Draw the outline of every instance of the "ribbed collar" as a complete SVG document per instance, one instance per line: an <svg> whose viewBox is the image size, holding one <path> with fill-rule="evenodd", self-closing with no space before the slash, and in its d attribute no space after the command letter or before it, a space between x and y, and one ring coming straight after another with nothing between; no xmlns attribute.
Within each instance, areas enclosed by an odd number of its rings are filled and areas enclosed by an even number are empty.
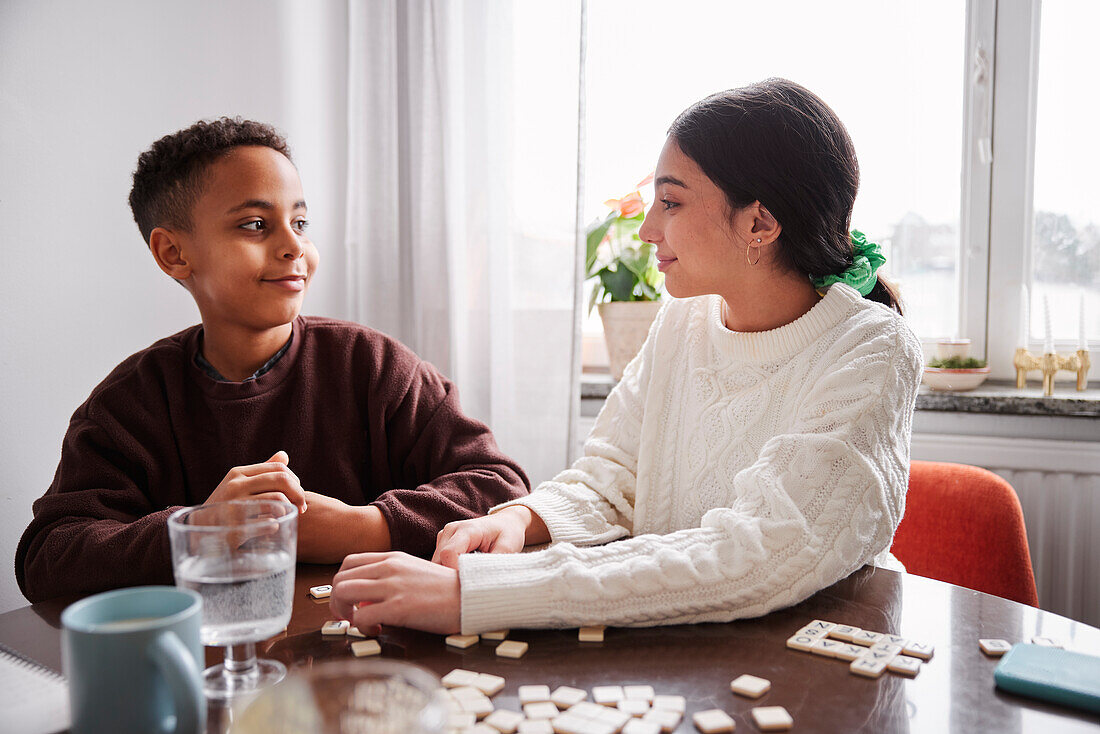
<svg viewBox="0 0 1100 734"><path fill-rule="evenodd" d="M204 393L217 400L233 400L250 398L264 393L281 383L286 376L294 367L301 349L306 327L303 317L299 316L292 323L292 334L288 349L271 367L268 371L256 378L243 382L221 382L207 375L194 359L201 343L202 327L198 328L189 336L186 346L190 377Z"/></svg>
<svg viewBox="0 0 1100 734"><path fill-rule="evenodd" d="M722 298L717 295L707 296L707 325L711 343L722 352L735 359L762 362L789 358L803 351L826 331L838 324L852 312L855 306L862 298L858 292L844 284L835 284L828 289L824 297L805 314L792 322L772 330L757 332L738 332L727 329L722 320Z"/></svg>

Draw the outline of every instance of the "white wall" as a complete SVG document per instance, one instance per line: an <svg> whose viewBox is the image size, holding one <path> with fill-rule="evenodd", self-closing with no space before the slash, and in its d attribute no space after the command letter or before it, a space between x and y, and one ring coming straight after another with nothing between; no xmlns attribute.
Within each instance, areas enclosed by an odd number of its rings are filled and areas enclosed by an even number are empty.
<svg viewBox="0 0 1100 734"><path fill-rule="evenodd" d="M189 294L157 270L132 220L126 201L136 158L153 140L202 118L238 114L274 124L287 134L303 180L312 223L311 234L321 251L322 265L306 304L306 312L342 316L344 299L342 278L346 133L346 0L190 0L183 2L44 0L2 0L0 6L0 290L0 557L8 568L0 573L0 613L25 604L11 571L17 541L31 518L31 504L50 484L69 417L96 384L122 359L159 338L199 321Z"/></svg>

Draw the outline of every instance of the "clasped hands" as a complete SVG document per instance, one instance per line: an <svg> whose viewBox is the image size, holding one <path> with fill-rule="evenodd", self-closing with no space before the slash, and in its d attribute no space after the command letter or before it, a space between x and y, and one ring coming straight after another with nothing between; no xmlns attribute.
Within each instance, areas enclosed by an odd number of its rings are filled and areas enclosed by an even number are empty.
<svg viewBox="0 0 1100 734"><path fill-rule="evenodd" d="M353 506L328 496L304 490L298 477L289 467L290 459L285 451L279 451L266 462L232 468L207 499L205 504L234 500L255 499L279 500L295 505L299 511L297 551L297 560L312 563L337 563L353 552L387 550L390 546L389 528L381 512L376 506Z"/></svg>

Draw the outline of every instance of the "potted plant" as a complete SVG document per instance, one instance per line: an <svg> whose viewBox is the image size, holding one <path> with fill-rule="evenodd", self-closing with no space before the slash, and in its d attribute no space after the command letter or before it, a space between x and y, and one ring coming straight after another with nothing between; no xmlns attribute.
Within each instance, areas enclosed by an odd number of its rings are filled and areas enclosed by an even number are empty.
<svg viewBox="0 0 1100 734"><path fill-rule="evenodd" d="M611 374L616 379L620 379L626 366L639 351L660 306L663 277L657 266L655 245L643 242L638 233L645 216L646 204L640 192L641 187L653 180L651 175L639 183L633 192L620 199L609 200L604 203L612 210L602 219L594 221L587 229L586 280L594 281L589 301L589 312L594 305L598 306L608 350Z"/></svg>

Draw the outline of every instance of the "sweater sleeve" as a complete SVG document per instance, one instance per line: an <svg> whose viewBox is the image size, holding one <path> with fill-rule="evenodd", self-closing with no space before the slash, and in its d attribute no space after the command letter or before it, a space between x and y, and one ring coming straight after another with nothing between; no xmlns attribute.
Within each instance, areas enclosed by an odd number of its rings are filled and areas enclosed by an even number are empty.
<svg viewBox="0 0 1100 734"><path fill-rule="evenodd" d="M380 495L374 503L382 512L388 524L392 548L429 558L434 550L437 534L447 522L483 516L492 506L529 493L529 482L522 469L500 451L489 428L463 413L455 386L427 364L421 361L403 398L396 406L386 425L390 464L399 486Z"/></svg>
<svg viewBox="0 0 1100 734"><path fill-rule="evenodd" d="M736 500L728 507L710 509L699 526L663 535L644 535L590 549L563 542L543 551L518 555L468 554L460 558L463 633L499 628L568 627L594 623L628 626L724 621L758 616L796 603L846 576L887 548L904 510L912 416L920 370L919 346L906 328L900 326L877 335L850 352L807 387L788 426L765 442L755 462L738 472L733 479Z"/></svg>
<svg viewBox="0 0 1100 734"><path fill-rule="evenodd" d="M493 508L494 512L509 505L522 504L535 512L546 525L553 543L571 543L578 546L594 546L632 535L643 413L643 397L648 389L659 331L667 313L663 309L657 316L639 353L626 367L622 378L608 396L584 445L584 454L571 467L538 486L530 495Z"/></svg>
<svg viewBox="0 0 1100 734"><path fill-rule="evenodd" d="M132 455L120 448L98 424L79 412L72 420L62 446L61 458L51 488L33 504L34 517L18 544L15 561L16 578L23 593L32 603L64 595L93 593L109 589L144 584L173 584L173 577L166 518L179 507L154 506L137 483L146 474Z"/></svg>

